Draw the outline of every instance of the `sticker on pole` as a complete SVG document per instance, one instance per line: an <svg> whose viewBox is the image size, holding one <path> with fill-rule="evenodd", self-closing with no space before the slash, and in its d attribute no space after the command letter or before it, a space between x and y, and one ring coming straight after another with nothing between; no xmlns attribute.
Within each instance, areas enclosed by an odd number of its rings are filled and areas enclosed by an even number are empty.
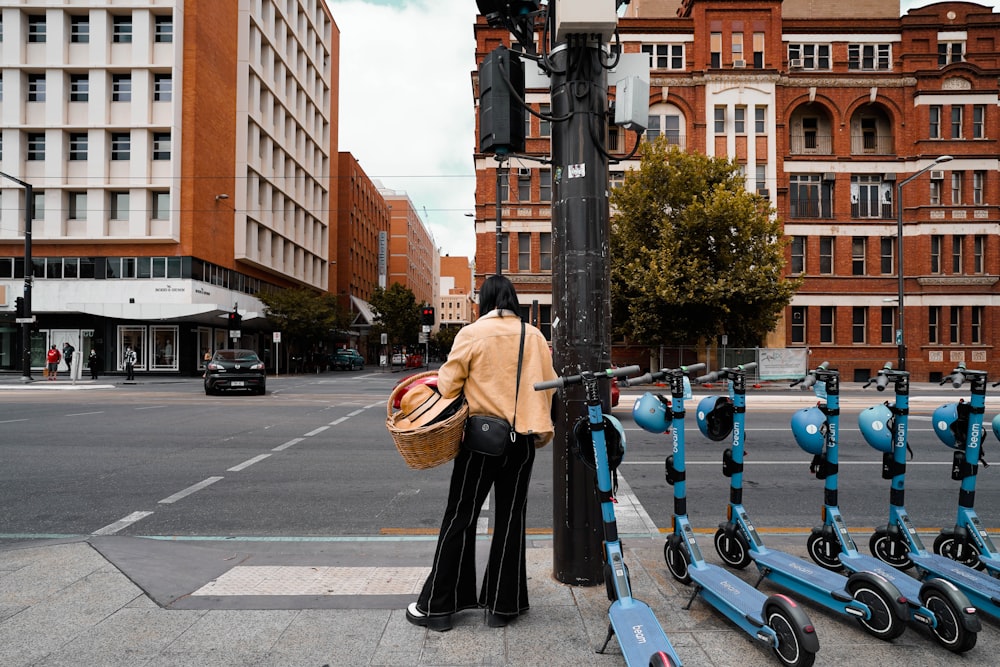
<svg viewBox="0 0 1000 667"><path fill-rule="evenodd" d="M582 178L586 176L586 166L584 163L567 165L567 178Z"/></svg>

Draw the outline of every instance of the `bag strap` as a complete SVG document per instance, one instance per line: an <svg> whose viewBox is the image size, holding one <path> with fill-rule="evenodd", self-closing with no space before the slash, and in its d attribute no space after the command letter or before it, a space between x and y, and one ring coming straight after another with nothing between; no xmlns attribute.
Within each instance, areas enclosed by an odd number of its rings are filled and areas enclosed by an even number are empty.
<svg viewBox="0 0 1000 667"><path fill-rule="evenodd" d="M523 358L525 335L526 326L523 320L521 322L521 333L520 340L518 364L516 380L515 403L514 412L512 420L510 438L513 443L516 439L516 414L520 383Z"/></svg>

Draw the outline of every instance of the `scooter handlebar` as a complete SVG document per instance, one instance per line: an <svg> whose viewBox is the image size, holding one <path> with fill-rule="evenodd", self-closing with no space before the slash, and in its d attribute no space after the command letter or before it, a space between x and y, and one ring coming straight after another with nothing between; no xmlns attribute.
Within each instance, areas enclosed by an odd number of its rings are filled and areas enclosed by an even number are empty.
<svg viewBox="0 0 1000 667"><path fill-rule="evenodd" d="M793 387L800 384L800 389L805 390L809 389L817 382L816 371L823 370L828 370L830 363L829 361L824 361L814 370L809 372L806 376L794 381L789 385Z"/></svg>
<svg viewBox="0 0 1000 667"><path fill-rule="evenodd" d="M584 373L568 376L561 376L553 380L546 381L535 383L532 387L537 391L542 390L562 388L569 385L578 384L582 382L584 378ZM640 370L638 364L629 366L611 369L607 369L593 374L597 379L606 379L622 377Z"/></svg>
<svg viewBox="0 0 1000 667"><path fill-rule="evenodd" d="M713 382L723 377L742 372L750 371L757 367L757 362L749 362L732 368L726 367L695 378L695 381L699 383Z"/></svg>
<svg viewBox="0 0 1000 667"><path fill-rule="evenodd" d="M625 386L632 386L651 383L665 378L669 375L680 371L686 374L703 370L707 366L703 363L698 363L674 369L663 369L659 371L644 374L644 375L622 381Z"/></svg>

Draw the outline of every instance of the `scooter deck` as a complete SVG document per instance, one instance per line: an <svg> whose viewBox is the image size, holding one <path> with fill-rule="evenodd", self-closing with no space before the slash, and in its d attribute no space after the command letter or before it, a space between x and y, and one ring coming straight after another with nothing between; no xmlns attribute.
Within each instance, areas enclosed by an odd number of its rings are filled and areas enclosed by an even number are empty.
<svg viewBox="0 0 1000 667"><path fill-rule="evenodd" d="M712 564L704 563L699 566L690 566L688 571L692 581L702 588L701 592L704 597L717 600L735 609L755 625L760 626L764 625L763 608L767 596L743 580L724 569Z"/></svg>
<svg viewBox="0 0 1000 667"><path fill-rule="evenodd" d="M911 552L909 556L916 566L951 582L966 592L975 605L977 596L990 602L994 606L985 608L981 605L976 605L983 611L995 617L1000 617L1000 580L994 578L987 573L975 570L943 556L928 553L923 555Z"/></svg>
<svg viewBox="0 0 1000 667"><path fill-rule="evenodd" d="M609 610L610 622L627 665L637 665L641 667L648 667L650 656L659 651L663 651L672 657L677 665L681 665L674 649L650 607L642 601L632 598L613 602Z"/></svg>
<svg viewBox="0 0 1000 667"><path fill-rule="evenodd" d="M900 593L910 600L919 601L921 583L917 580L882 561L870 555L859 553L849 556L841 552L840 561L850 572L867 572L877 574L896 586Z"/></svg>
<svg viewBox="0 0 1000 667"><path fill-rule="evenodd" d="M845 588L847 580L844 576L821 567L809 561L782 552L770 550L762 552L751 551L751 556L758 566L770 570L767 576L779 584L792 583L822 591L843 602L854 598Z"/></svg>

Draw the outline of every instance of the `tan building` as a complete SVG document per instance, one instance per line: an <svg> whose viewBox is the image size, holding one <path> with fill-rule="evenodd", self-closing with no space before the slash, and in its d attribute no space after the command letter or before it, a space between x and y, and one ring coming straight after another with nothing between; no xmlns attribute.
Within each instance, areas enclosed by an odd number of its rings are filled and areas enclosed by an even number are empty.
<svg viewBox="0 0 1000 667"><path fill-rule="evenodd" d="M468 257L460 256L453 257L446 255L440 258L440 271L439 294L436 316L438 326L461 326L472 321L475 316L473 300L473 266Z"/></svg>
<svg viewBox="0 0 1000 667"><path fill-rule="evenodd" d="M390 210L389 249L387 288L395 282L411 290L415 296L417 304L435 304L437 300L437 267L439 254L431 234L406 193L380 187L380 191Z"/></svg>

